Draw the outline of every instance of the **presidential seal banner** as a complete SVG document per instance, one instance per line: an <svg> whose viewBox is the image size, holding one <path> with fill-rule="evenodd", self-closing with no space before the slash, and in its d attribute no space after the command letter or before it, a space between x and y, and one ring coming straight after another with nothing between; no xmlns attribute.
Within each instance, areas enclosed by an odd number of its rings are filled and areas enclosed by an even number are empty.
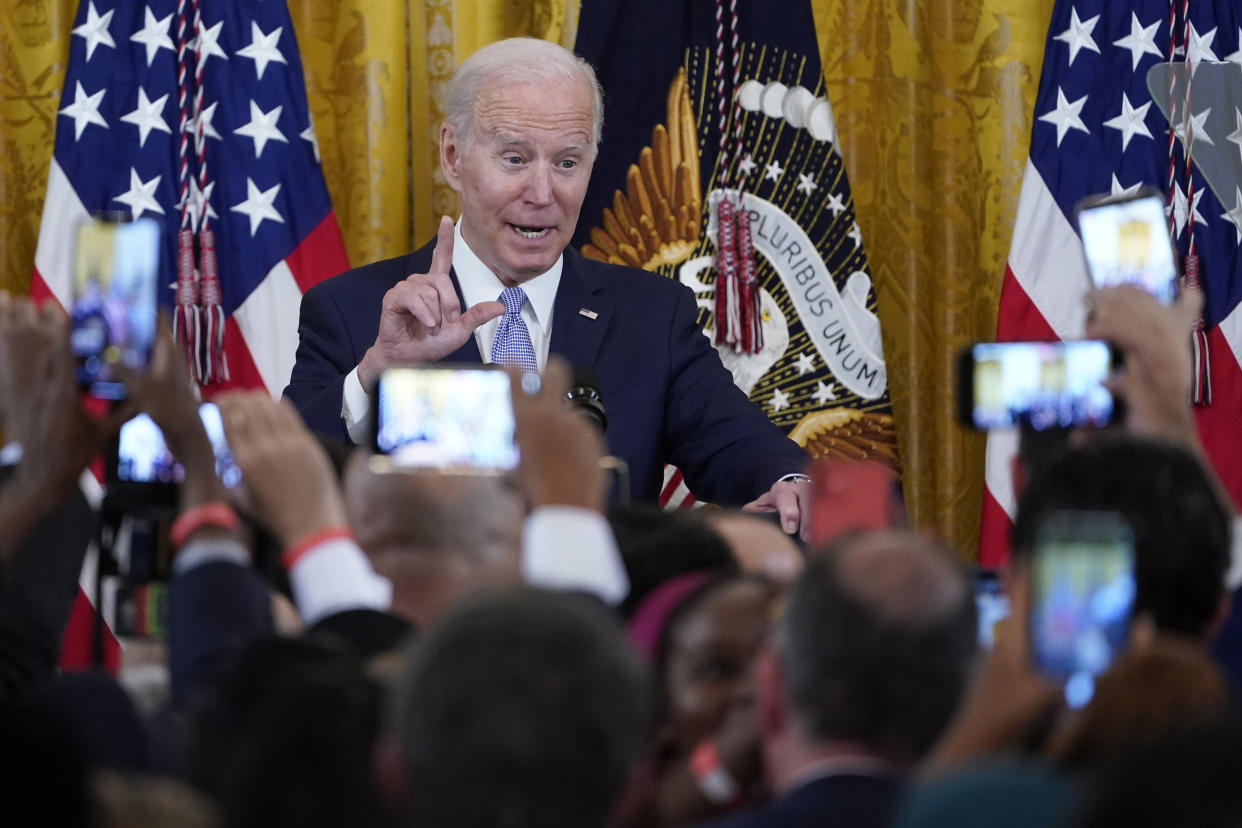
<svg viewBox="0 0 1242 828"><path fill-rule="evenodd" d="M833 108L825 96L812 13L805 0L771 0L762 4L707 0L671 4L653 0L584 0L575 50L596 68L605 92L605 135L575 238L585 256L655 271L689 285L698 296L701 321L739 387L812 456L876 460L898 473L900 469L873 286L843 164L837 149ZM676 469L668 469L662 500L675 506L694 502Z"/></svg>

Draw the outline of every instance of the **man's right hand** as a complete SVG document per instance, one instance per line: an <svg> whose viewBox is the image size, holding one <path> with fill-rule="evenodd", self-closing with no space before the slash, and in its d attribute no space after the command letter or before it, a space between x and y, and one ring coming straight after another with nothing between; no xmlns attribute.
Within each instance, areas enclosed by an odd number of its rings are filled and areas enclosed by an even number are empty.
<svg viewBox="0 0 1242 828"><path fill-rule="evenodd" d="M393 365L433 363L460 348L480 325L504 314L504 305L497 301L481 302L463 312L450 276L454 239L454 226L450 217L444 216L441 221L429 271L424 274L412 274L389 290L383 298L378 334L375 343L370 347L357 367L358 377L364 390L372 392L381 371Z"/></svg>
<svg viewBox="0 0 1242 828"><path fill-rule="evenodd" d="M1125 425L1130 433L1177 442L1194 452L1201 453L1190 397L1193 383L1191 335L1203 304L1202 294L1197 290L1187 288L1171 306L1163 305L1149 293L1132 284L1094 290L1088 297L1089 313L1085 328L1086 336L1107 340L1122 353L1123 361L1106 383L1109 390L1126 402Z"/></svg>

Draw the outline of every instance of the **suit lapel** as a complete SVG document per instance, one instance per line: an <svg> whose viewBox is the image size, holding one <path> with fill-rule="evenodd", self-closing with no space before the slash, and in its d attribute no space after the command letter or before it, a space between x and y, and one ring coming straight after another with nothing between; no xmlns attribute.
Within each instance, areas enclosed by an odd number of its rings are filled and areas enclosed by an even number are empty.
<svg viewBox="0 0 1242 828"><path fill-rule="evenodd" d="M554 305L550 351L566 358L571 365L592 366L610 320L612 309L603 292L603 276L583 260L580 255L571 249L566 249L564 256L564 266Z"/></svg>

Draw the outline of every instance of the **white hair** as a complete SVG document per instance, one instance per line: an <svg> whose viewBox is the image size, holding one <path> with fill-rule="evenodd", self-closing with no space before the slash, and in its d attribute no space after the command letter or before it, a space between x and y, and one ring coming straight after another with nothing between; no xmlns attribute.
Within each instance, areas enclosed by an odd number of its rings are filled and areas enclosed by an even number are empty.
<svg viewBox="0 0 1242 828"><path fill-rule="evenodd" d="M515 37L494 42L477 51L458 66L448 85L445 101L445 119L459 139L466 143L473 139L471 133L475 103L483 88L514 84L535 83L556 79L564 79L583 84L592 91L592 116L593 146L598 146L602 137L603 105L602 90L594 70L589 63L555 43L531 37Z"/></svg>

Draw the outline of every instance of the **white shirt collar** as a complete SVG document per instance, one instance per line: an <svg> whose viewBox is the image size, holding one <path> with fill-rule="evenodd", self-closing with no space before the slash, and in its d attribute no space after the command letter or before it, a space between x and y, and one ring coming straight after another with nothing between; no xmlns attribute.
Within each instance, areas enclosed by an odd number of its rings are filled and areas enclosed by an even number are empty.
<svg viewBox="0 0 1242 828"><path fill-rule="evenodd" d="M505 286L471 249L462 236L460 218L455 227L452 265L462 292L465 309L484 301L496 301ZM563 269L563 253L547 271L521 284L537 322L545 331L549 327L554 303Z"/></svg>

